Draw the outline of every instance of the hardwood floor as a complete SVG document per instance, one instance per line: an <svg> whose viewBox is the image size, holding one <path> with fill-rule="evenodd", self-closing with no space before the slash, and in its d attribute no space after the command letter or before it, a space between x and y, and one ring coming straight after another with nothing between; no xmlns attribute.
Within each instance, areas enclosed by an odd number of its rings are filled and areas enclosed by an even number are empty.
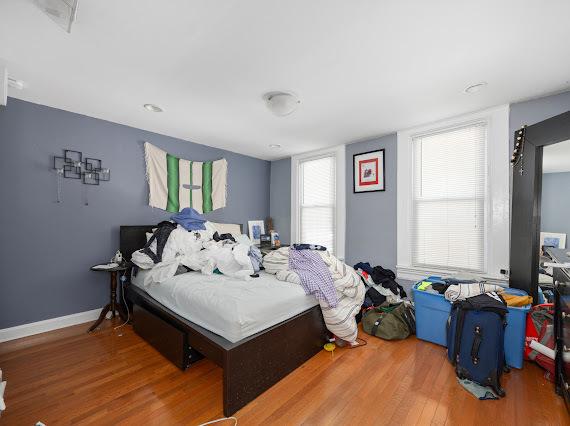
<svg viewBox="0 0 570 426"><path fill-rule="evenodd" d="M354 349L338 349L332 354L322 351L236 414L240 425L276 424L337 425L411 425L415 424L458 425L559 425L570 424L562 399L555 395L552 384L543 379L541 369L528 362L523 370L513 370L502 379L508 396L498 401L478 401L457 384L452 367L446 361L444 348L411 338L398 342L389 342L363 335L368 342L367 346ZM135 334L129 326L113 331L111 321L105 321L103 329L88 336L86 324L0 344L0 365L8 382L5 397L7 409L0 419L0 425L31 425L40 420L48 426L62 424L93 424L196 425L222 416L222 370L207 360L200 361L185 372L181 372Z"/></svg>

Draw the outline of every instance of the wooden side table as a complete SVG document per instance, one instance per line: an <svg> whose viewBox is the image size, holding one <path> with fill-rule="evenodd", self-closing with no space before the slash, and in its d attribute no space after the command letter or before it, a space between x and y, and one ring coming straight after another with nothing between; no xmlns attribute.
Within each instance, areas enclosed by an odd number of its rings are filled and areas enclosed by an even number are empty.
<svg viewBox="0 0 570 426"><path fill-rule="evenodd" d="M110 302L104 306L99 317L93 325L89 328L88 332L91 332L99 326L105 318L108 312L111 312L113 319L116 315L117 312L123 321L127 321L127 315L124 308L119 301L117 303L117 273L127 271L130 267L130 266L126 264L109 269L94 269L94 266L90 268L92 271L101 272L108 272L110 275Z"/></svg>

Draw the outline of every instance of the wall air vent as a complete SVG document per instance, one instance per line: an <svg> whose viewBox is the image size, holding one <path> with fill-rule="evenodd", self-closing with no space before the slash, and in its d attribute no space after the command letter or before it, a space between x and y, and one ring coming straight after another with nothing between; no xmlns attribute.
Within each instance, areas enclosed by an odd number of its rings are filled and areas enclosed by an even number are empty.
<svg viewBox="0 0 570 426"><path fill-rule="evenodd" d="M8 81L8 71L5 62L0 58L0 106L5 106L7 103Z"/></svg>

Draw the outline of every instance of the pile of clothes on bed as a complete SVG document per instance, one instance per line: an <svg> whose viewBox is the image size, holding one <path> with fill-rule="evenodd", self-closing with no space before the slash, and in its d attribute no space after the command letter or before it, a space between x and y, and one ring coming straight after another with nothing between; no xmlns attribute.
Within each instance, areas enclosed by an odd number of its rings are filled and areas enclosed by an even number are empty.
<svg viewBox="0 0 570 426"><path fill-rule="evenodd" d="M266 272L276 275L277 279L301 285L307 294L314 294L320 305L325 323L329 331L334 334L336 338L352 344L356 342L358 330L355 318L358 313L364 300L365 288L355 270L338 259L329 252L324 247L310 244L296 244L289 248L282 248L271 252L264 257L263 264Z"/></svg>
<svg viewBox="0 0 570 426"><path fill-rule="evenodd" d="M209 222L193 208L187 208L172 216L170 221L164 221L158 224L151 234L147 234L147 243L143 248L133 253L131 260L138 268L151 270L152 279L159 283L178 274L190 271L199 271L204 274L209 275L219 273L232 277L247 280L252 278L260 270L262 258L259 248L254 245L246 235L234 236L230 234L219 234L214 225Z"/></svg>

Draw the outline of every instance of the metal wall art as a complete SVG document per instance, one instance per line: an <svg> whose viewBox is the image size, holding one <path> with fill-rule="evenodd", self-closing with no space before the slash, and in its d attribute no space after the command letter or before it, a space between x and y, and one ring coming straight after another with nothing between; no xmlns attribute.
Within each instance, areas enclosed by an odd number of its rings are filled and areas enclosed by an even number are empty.
<svg viewBox="0 0 570 426"><path fill-rule="evenodd" d="M82 180L82 184L93 185L99 185L101 181L110 181L110 169L102 167L102 160L87 157L83 160L83 154L78 151L64 149L64 157L56 156L53 157L53 169L65 178L77 179Z"/></svg>
<svg viewBox="0 0 570 426"><path fill-rule="evenodd" d="M102 160L88 157L83 158L82 152L65 149L63 157L57 156L53 156L53 168L56 172L57 180L57 202L62 203L62 195L61 178L77 179L86 185L99 185L101 181L110 181L110 168L102 168ZM86 186L83 195L85 205L88 205Z"/></svg>

